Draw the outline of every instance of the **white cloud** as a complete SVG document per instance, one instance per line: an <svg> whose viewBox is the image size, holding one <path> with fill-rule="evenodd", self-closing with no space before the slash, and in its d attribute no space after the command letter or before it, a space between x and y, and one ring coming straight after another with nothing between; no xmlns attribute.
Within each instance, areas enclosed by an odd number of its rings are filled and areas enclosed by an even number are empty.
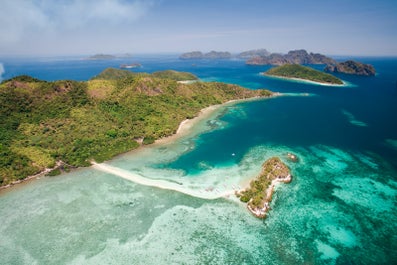
<svg viewBox="0 0 397 265"><path fill-rule="evenodd" d="M65 31L91 31L103 27L110 29L119 25L128 25L144 16L156 0L65 0L54 1L50 0L2 0L0 10L0 47L28 39L33 36L38 37L46 35L62 36Z"/></svg>
<svg viewBox="0 0 397 265"><path fill-rule="evenodd" d="M4 0L1 4L0 13L0 30L1 42L8 44L19 41L22 36L28 31L34 29L41 29L46 28L49 22L47 18L39 8L30 1L21 0L17 1L8 0Z"/></svg>

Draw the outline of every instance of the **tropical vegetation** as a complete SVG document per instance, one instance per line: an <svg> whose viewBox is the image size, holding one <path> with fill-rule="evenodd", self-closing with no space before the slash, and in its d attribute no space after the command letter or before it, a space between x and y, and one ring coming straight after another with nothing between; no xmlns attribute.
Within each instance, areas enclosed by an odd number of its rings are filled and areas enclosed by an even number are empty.
<svg viewBox="0 0 397 265"><path fill-rule="evenodd" d="M272 68L264 73L264 74L268 76L272 76L288 78L296 78L311 81L327 84L335 84L342 85L343 81L336 77L330 74L324 73L309 67L296 64L287 64Z"/></svg>
<svg viewBox="0 0 397 265"><path fill-rule="evenodd" d="M262 170L260 174L256 178L250 182L250 186L246 189L237 194L240 198L240 201L247 203L253 209L258 208L262 208L266 202L271 202L271 194L269 198L267 191L271 184L274 179L280 178L284 178L290 175L290 171L288 167L277 157L272 157L264 162L262 166Z"/></svg>
<svg viewBox="0 0 397 265"><path fill-rule="evenodd" d="M101 162L121 153L137 148L142 143L149 144L160 138L174 134L180 122L187 118L195 117L200 109L211 105L223 103L230 100L272 95L268 90L250 90L234 85L213 82L209 83L197 82L190 84L182 84L175 81L193 75L171 71L158 74L139 74L124 70L108 69L91 80L83 82L67 80L48 82L36 79L29 76L20 76L4 81L0 85L0 185L4 185L53 167L60 161L65 165L77 167L90 165L91 159Z"/></svg>

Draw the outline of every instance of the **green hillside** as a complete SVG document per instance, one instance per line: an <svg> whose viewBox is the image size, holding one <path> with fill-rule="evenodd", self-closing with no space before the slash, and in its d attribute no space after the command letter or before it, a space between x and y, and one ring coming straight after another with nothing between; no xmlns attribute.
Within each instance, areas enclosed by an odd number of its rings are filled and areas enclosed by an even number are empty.
<svg viewBox="0 0 397 265"><path fill-rule="evenodd" d="M225 102L229 100L272 95L268 90L248 90L235 85L197 82L192 84L181 84L166 76L160 78L147 74L127 74L125 70L107 69L92 80L86 82L66 81L45 82L26 76L17 77L0 83L0 185L5 185L11 182L39 172L48 167L53 167L57 161L62 161L72 166L88 166L90 160L103 161L116 155L138 147L138 139L145 139L143 143L149 143L156 139L175 133L180 122L187 118L192 118L204 107Z"/></svg>
<svg viewBox="0 0 397 265"><path fill-rule="evenodd" d="M323 73L323 72L312 69L312 68L296 64L287 64L272 68L263 74L268 76L272 76L290 78L296 78L311 81L327 84L335 84L342 85L343 81L330 74Z"/></svg>

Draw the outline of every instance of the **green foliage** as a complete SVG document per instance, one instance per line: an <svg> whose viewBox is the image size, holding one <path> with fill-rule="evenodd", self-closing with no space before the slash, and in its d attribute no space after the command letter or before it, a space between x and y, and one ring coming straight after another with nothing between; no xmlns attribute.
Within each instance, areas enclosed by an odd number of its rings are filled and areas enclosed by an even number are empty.
<svg viewBox="0 0 397 265"><path fill-rule="evenodd" d="M329 84L343 84L342 80L333 76L334 75L324 73L320 71L315 70L309 67L304 66L296 64L284 64L286 65L279 66L271 69L264 73L266 74L264 75L275 76L290 78L297 78L317 82Z"/></svg>
<svg viewBox="0 0 397 265"><path fill-rule="evenodd" d="M240 193L240 201L247 203L247 201L252 208L262 208L265 202L266 202L267 190L270 186L273 180L280 176L284 177L290 174L289 168L277 157L272 157L264 162L262 166L262 170L258 177L250 182L250 187Z"/></svg>
<svg viewBox="0 0 397 265"><path fill-rule="evenodd" d="M57 176L61 174L62 173L60 169L55 169L53 170L51 170L48 174L47 172L46 176Z"/></svg>
<svg viewBox="0 0 397 265"><path fill-rule="evenodd" d="M136 75L137 74L128 70L125 70L113 68L108 68L106 69L96 76L92 78L92 80L99 79L111 80L112 79L120 79L128 77L132 77Z"/></svg>
<svg viewBox="0 0 397 265"><path fill-rule="evenodd" d="M151 144L155 142L155 138L152 136L146 136L148 137L144 137L143 141L143 145L146 145Z"/></svg>
<svg viewBox="0 0 397 265"><path fill-rule="evenodd" d="M172 70L168 70L164 71L161 71L155 72L151 75L158 78L164 78L173 80L177 81L194 80L198 80L197 76L187 72L179 72Z"/></svg>
<svg viewBox="0 0 397 265"><path fill-rule="evenodd" d="M67 81L45 82L26 76L17 77L0 84L0 181L3 185L39 172L44 168L54 166L56 161L61 160L72 166L89 166L91 159L100 162L110 159L116 155L136 148L140 145L133 139L144 138L143 144L149 144L162 137L174 134L180 122L189 117L195 117L201 108L235 99L272 95L270 91L262 90L248 90L238 86L219 83L207 83L179 84L172 78L160 78L164 73L153 76L148 74L135 74L126 70L107 69L96 78L114 78L110 80L98 79L85 82Z"/></svg>

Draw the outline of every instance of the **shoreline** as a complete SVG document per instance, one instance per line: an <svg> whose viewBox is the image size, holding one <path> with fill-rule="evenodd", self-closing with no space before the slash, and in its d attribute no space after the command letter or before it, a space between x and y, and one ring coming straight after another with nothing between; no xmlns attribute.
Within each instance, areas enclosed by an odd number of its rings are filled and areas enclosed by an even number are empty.
<svg viewBox="0 0 397 265"><path fill-rule="evenodd" d="M264 97L256 97L241 99L230 100L221 104L213 105L206 107L200 110L194 118L190 119L186 119L181 122L178 127L175 133L171 135L155 140L153 144L145 146L141 146L136 149L129 151L133 152L146 147L161 144L167 144L172 142L187 135L191 132L192 127L199 122L206 119L218 110L225 107L236 104L245 102L249 102L259 100L264 100L273 98L285 95L278 92L273 92L272 96Z"/></svg>
<svg viewBox="0 0 397 265"><path fill-rule="evenodd" d="M91 168L123 178L137 184L166 190L174 191L194 197L202 199L211 200L222 198L226 198L231 195L235 194L236 190L226 190L221 192L217 189L205 190L205 194L204 192L199 190L195 190L181 184L160 179L153 179L147 178L136 173L132 172L103 163L98 163L92 162Z"/></svg>
<svg viewBox="0 0 397 265"><path fill-rule="evenodd" d="M301 78L287 77L272 75L265 74L261 73L261 75L266 77L278 79L288 81L295 82L304 83L322 86L341 87L346 87L349 85L344 81L342 79L343 84L324 83L321 82L304 79Z"/></svg>
<svg viewBox="0 0 397 265"><path fill-rule="evenodd" d="M0 186L0 193L1 193L14 187L20 186L23 184L25 184L40 178L42 177L46 177L47 174L54 170L56 170L65 165L67 165L62 161L57 161L55 166L52 168L46 168L43 170L34 175L29 176L23 179L17 180L10 183L4 186ZM77 169L79 169L76 167L70 167L70 170Z"/></svg>
<svg viewBox="0 0 397 265"><path fill-rule="evenodd" d="M146 145L141 145L136 148L120 154L116 155L109 160L111 160L121 155L128 153L137 152L146 148L152 146L167 144L174 142L174 141L187 135L191 132L192 127L197 123L207 118L222 107L230 105L237 104L241 102L249 102L251 101L268 99L284 95L277 92L273 92L272 96L264 97L255 97L242 99L230 100L224 103L209 106L202 109L197 113L197 116L191 119L186 119L181 122L178 127L175 133L171 135L155 140L154 144ZM57 164L54 168L47 168L40 172L34 175L29 176L23 179L17 180L3 186L0 186L0 193L7 191L13 188L21 186L21 184L25 184L45 176L53 170L59 168L58 161ZM70 172L71 171L81 168L86 168L84 167L77 167L75 168L71 168ZM88 166L88 168L93 166L95 162L91 162L91 166ZM66 173L64 171L61 175Z"/></svg>

